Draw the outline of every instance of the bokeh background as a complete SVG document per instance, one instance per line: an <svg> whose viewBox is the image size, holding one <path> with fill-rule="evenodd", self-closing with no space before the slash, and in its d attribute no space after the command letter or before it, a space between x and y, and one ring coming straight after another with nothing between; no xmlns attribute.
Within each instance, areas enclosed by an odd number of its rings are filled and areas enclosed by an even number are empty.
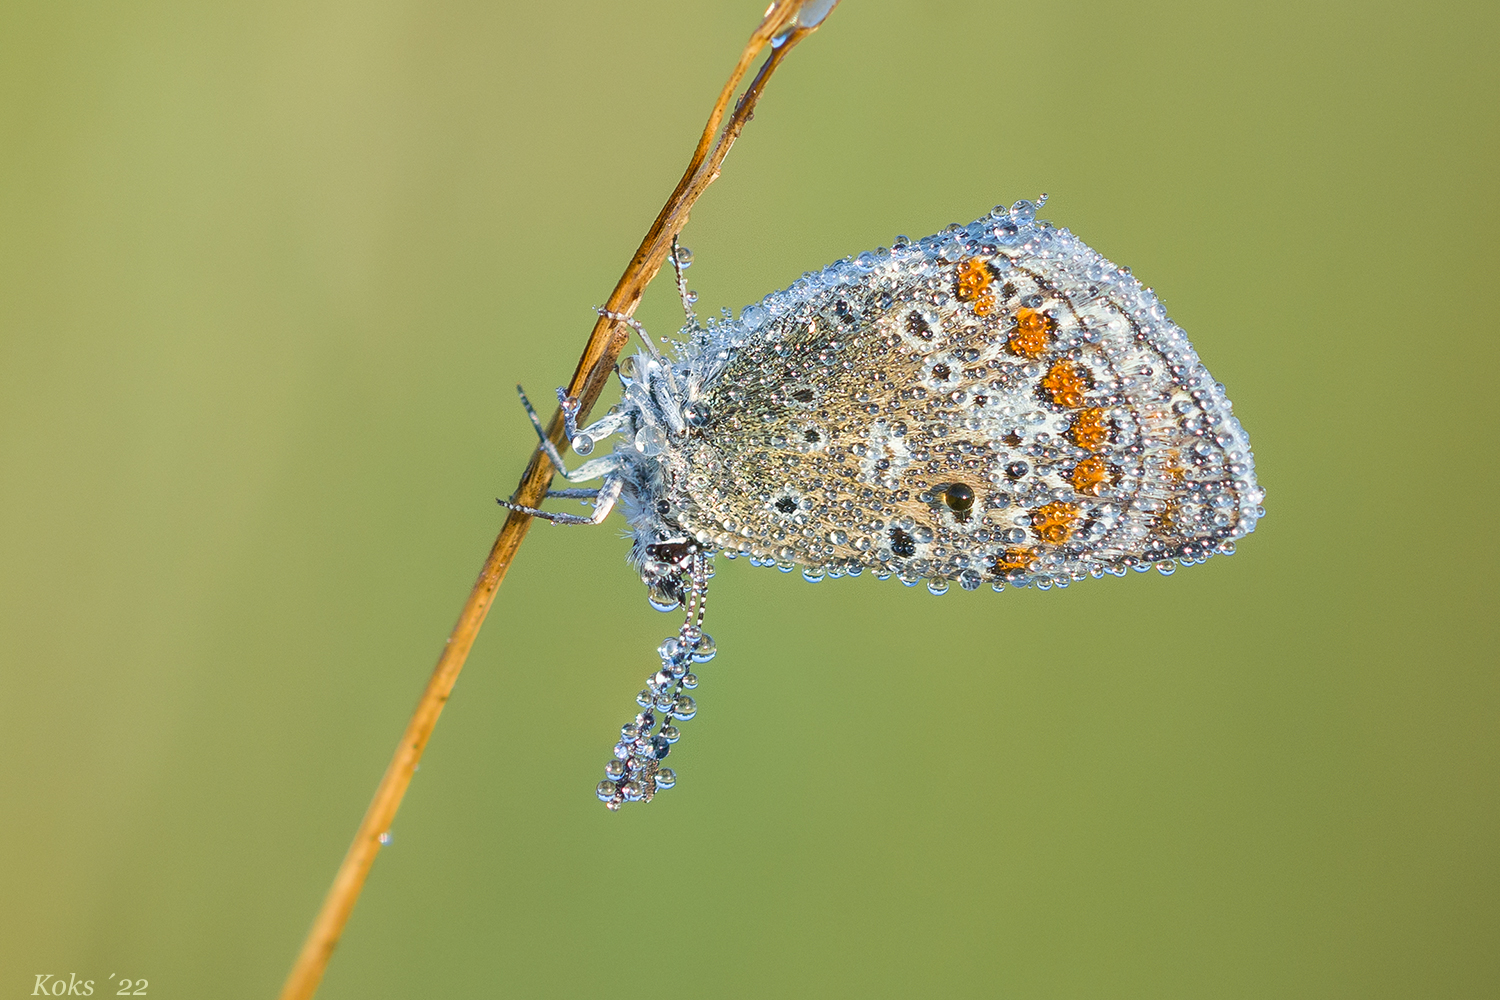
<svg viewBox="0 0 1500 1000"><path fill-rule="evenodd" d="M1052 591L931 595L867 578L819 583L721 561L708 624L720 646L674 760L682 781L650 806L607 815L591 792L672 618L650 611L615 530L534 529L503 589L331 966L321 997L594 996L620 989L695 996L1490 997L1500 994L1500 684L1496 675L1496 265L1500 263L1500 8L1492 3L1155 3L847 0L787 64L685 234L703 306L737 308L831 260L1049 191L1045 214L1155 286L1230 394L1253 440L1269 515L1232 560ZM761 11L757 2L60 2L0 5L0 996L26 996L38 974L144 977L152 997L266 998L276 992L488 547L533 439L511 388L519 380L543 397L570 374L593 316L678 175L720 83ZM681 322L670 284L657 283L640 315L659 334Z"/></svg>

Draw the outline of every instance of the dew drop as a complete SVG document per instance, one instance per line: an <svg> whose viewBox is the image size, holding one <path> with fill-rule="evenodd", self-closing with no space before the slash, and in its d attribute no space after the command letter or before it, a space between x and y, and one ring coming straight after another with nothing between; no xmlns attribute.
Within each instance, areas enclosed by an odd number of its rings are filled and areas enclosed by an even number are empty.
<svg viewBox="0 0 1500 1000"><path fill-rule="evenodd" d="M647 457L653 457L661 454L665 446L665 440L663 434L658 428L650 426L644 426L636 434L634 440L635 449Z"/></svg>
<svg viewBox="0 0 1500 1000"><path fill-rule="evenodd" d="M649 606L660 612L672 612L681 606L681 600L676 593L660 587L649 588L647 594Z"/></svg>
<svg viewBox="0 0 1500 1000"><path fill-rule="evenodd" d="M699 663L707 662L713 659L717 651L716 644L712 636L705 633L700 638L694 648L692 655L692 661Z"/></svg>

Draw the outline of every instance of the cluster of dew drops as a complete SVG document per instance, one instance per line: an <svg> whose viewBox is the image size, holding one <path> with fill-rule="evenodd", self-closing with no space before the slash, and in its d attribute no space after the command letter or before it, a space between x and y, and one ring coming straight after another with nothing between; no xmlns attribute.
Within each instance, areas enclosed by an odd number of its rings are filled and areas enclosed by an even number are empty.
<svg viewBox="0 0 1500 1000"><path fill-rule="evenodd" d="M658 648L662 668L647 678L647 685L636 697L642 711L622 727L620 740L613 749L614 758L605 765L605 778L596 788L597 797L611 810L617 810L624 801L649 801L656 791L670 788L677 782L674 770L660 766L682 734L674 723L692 719L697 711L696 701L686 692L698 686L698 677L690 669L690 665L710 661L717 651L713 638L696 625L690 617L676 635L666 638Z"/></svg>

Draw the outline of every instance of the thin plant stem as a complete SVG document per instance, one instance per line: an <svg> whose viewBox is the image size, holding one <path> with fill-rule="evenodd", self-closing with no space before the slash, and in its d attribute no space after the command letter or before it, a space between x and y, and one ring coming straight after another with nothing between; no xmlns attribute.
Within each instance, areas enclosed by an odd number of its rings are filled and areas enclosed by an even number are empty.
<svg viewBox="0 0 1500 1000"><path fill-rule="evenodd" d="M280 994L280 1000L307 1000L315 993L416 768L489 609L532 521L529 515L513 511L506 518L380 782ZM838 0L774 0L751 37L716 102L685 173L644 238L603 309L621 316L632 316L647 286L663 265L696 200L718 175L725 156L748 121L771 75L798 42L813 31ZM583 421L600 395L630 332L617 318L598 317L567 390L580 401L578 420ZM535 507L543 501L555 470L539 447L532 455L513 498L517 504ZM728 105L748 69L768 46L772 49L720 131ZM564 443L563 414L559 408L546 426L549 438L559 447ZM804 8L817 11L814 24L798 23Z"/></svg>

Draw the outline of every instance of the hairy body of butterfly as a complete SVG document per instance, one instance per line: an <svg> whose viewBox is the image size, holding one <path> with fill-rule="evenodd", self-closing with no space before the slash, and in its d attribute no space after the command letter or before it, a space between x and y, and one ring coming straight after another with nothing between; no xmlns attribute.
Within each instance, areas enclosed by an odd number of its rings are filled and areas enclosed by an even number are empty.
<svg viewBox="0 0 1500 1000"><path fill-rule="evenodd" d="M1085 577L1197 563L1232 549L1264 513L1249 444L1223 392L1151 291L1073 236L1034 218L1035 205L1021 201L968 225L842 260L743 310L738 319L688 325L672 359L647 350L622 363L623 400L593 427L567 429L579 454L612 433L624 438L613 453L562 475L571 481L599 478L598 491L560 491L595 499L593 518L533 512L566 523L599 523L618 500L634 533L630 557L659 608L698 601L713 552L801 571L809 580L870 572L941 593L950 587L1063 586ZM629 767L610 795L650 798L631 795Z"/></svg>

